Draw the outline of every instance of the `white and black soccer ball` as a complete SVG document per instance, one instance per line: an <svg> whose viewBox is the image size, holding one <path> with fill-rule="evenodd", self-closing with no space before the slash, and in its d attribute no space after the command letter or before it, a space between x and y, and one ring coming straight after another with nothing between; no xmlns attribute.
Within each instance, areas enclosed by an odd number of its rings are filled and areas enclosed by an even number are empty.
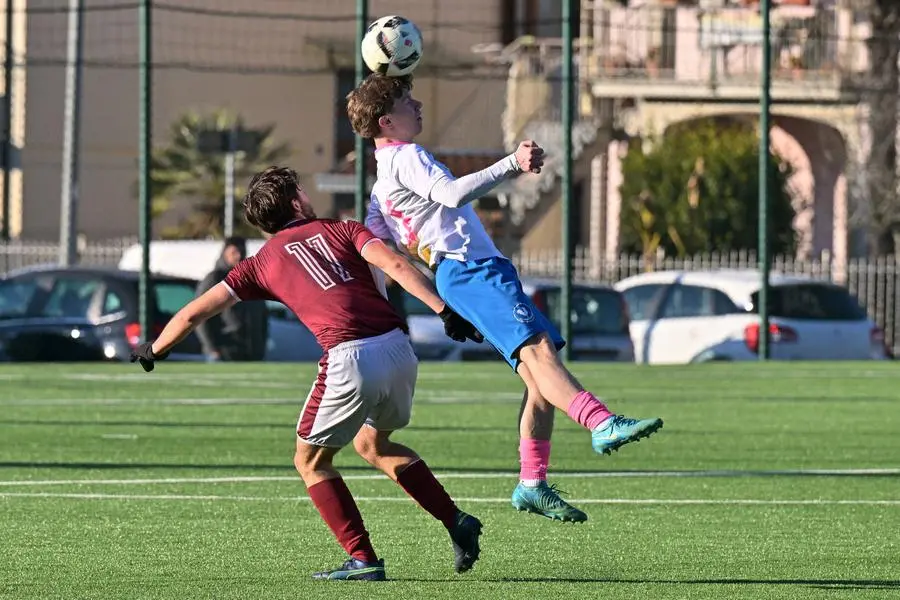
<svg viewBox="0 0 900 600"><path fill-rule="evenodd" d="M380 18L369 25L361 44L362 57L367 66L374 72L393 77L408 75L417 67L422 56L422 37L418 27L411 21L396 14Z"/></svg>

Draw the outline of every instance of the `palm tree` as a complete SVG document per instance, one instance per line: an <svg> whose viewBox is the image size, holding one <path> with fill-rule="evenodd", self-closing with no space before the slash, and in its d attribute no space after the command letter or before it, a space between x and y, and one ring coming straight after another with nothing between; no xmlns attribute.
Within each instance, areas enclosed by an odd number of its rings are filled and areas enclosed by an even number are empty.
<svg viewBox="0 0 900 600"><path fill-rule="evenodd" d="M225 154L211 153L200 151L199 140L201 132L207 130L226 131L244 128L243 118L224 109L218 109L205 116L192 111L182 115L170 125L168 145L154 149L151 158L151 210L154 218L168 212L178 198L190 199L194 207L192 213L177 226L164 230L163 237L193 238L220 237L224 232ZM292 153L287 143L278 144L273 138L274 124L259 128L259 145L247 152L238 152L235 157L235 202L244 194L243 185L252 174L288 157ZM240 217L240 212L236 206L234 229L236 234L253 235L253 230Z"/></svg>

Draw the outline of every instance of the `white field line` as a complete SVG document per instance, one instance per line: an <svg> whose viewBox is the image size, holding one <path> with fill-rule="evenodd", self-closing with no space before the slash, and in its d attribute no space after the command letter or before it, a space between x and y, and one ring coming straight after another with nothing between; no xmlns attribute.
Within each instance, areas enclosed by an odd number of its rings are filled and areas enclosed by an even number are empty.
<svg viewBox="0 0 900 600"><path fill-rule="evenodd" d="M900 500L824 500L820 499L798 500L758 499L644 499L622 498L577 498L569 501L575 504L655 505L668 506L691 505L749 505L772 506L822 506L849 505L900 506ZM292 502L309 500L308 496L279 496L275 497L255 496L201 495L166 494L162 495L79 493L25 492L0 492L0 498L58 498L88 500L146 500L169 501L240 501L259 502L288 501ZM465 503L504 504L509 502L508 497L463 497L456 500ZM411 502L409 498L393 496L384 497L372 496L361 496L354 499L364 502Z"/></svg>
<svg viewBox="0 0 900 600"><path fill-rule="evenodd" d="M122 405L133 406L190 405L214 406L219 405L278 405L293 404L300 408L308 392L308 388L298 388L297 396L285 398L229 398L225 397L209 398L105 398L59 399L61 398L0 400L0 406L118 406ZM519 392L484 393L472 391L460 391L444 392L424 390L416 393L414 403L429 404L476 404L499 403L520 403L523 395Z"/></svg>
<svg viewBox="0 0 900 600"><path fill-rule="evenodd" d="M880 469L811 469L758 471L720 470L686 471L624 471L551 473L551 479L562 478L578 478L582 479L605 478L710 478L816 476L900 476L900 469ZM139 479L77 479L55 480L12 480L0 481L0 487L79 485L148 485L193 484L250 483L293 481L299 482L299 476L231 476L224 477L147 478ZM514 479L519 476L516 472L464 472L436 473L437 479ZM350 474L342 476L344 480L380 480L389 481L385 474Z"/></svg>
<svg viewBox="0 0 900 600"><path fill-rule="evenodd" d="M212 372L208 370L199 369L189 372L166 373L162 375L165 381L193 382L199 380L220 382L224 381L245 382L249 380L272 381L274 374L265 372L258 373L248 372L231 373L222 371ZM132 381L141 382L160 377L158 374L148 375L136 370L136 372L104 373L65 373L57 375L56 378L80 381L97 381L108 382L113 381L128 382ZM465 380L480 379L496 379L496 373L467 368L464 374L457 372L449 372L425 370L419 373L419 379L442 380L457 380L462 376ZM36 379L36 373L0 373L0 380L11 381ZM316 370L316 363L311 362L300 366L299 373L294 379L303 380L305 376L314 375ZM291 379L284 377L284 384L291 383ZM41 373L41 379L45 378L45 374Z"/></svg>

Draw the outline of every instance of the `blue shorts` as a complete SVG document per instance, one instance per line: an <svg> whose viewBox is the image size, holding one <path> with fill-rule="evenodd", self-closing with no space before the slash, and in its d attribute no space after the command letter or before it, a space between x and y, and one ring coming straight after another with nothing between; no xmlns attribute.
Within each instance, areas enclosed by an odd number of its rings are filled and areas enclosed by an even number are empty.
<svg viewBox="0 0 900 600"><path fill-rule="evenodd" d="M558 350L566 344L557 329L524 292L515 267L508 259L497 257L483 259L463 262L452 259L444 259L438 265L436 271L436 287L442 298L455 311L476 326L488 342L495 347L514 370L519 366L518 351L527 340L546 331Z"/></svg>

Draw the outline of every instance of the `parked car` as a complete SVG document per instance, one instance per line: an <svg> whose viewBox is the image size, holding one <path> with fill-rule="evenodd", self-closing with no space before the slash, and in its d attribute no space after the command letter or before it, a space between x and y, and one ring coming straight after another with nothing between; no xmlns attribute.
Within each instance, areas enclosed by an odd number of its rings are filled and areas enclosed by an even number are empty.
<svg viewBox="0 0 900 600"><path fill-rule="evenodd" d="M212 268L222 251L223 240L155 240L150 243L150 263L154 272L197 281L203 279ZM269 337L264 360L274 362L292 362L319 361L323 352L311 332L283 304L273 301L266 301L269 312ZM142 263L142 246L135 243L124 252L118 264L120 269L138 272ZM266 241L262 239L249 239L247 243L247 254L252 257Z"/></svg>
<svg viewBox="0 0 900 600"><path fill-rule="evenodd" d="M138 273L113 269L82 267L63 268L51 266L22 269L0 279L0 359L16 361L68 361L127 360L131 350L142 339L138 315ZM154 331L158 333L172 315L193 298L196 282L190 279L157 275L151 279L153 293L150 298L150 309ZM172 351L172 359L197 360L202 358L199 340L191 334Z"/></svg>
<svg viewBox="0 0 900 600"><path fill-rule="evenodd" d="M610 286L587 284L575 284L572 298L573 358L585 360L609 360L630 362L634 360L632 343L628 334L628 317L623 298ZM499 360L497 353L489 344L457 343L446 337L441 320L422 303L404 291L404 304L408 317L411 342L420 360ZM197 279L205 276L221 250L222 241L210 240L151 241L151 264L154 272ZM266 361L297 361L318 360L322 352L309 330L283 305L270 301L270 337ZM556 281L525 278L522 283L526 293L532 296L537 306L557 324L559 308L559 285ZM119 269L139 270L142 261L141 246L136 244L124 253L119 263ZM248 257L257 252L265 240L248 240ZM432 276L426 268L423 273Z"/></svg>
<svg viewBox="0 0 900 600"><path fill-rule="evenodd" d="M608 285L575 283L572 289L571 305L572 331L572 359L579 360L634 362L634 351L629 332L629 318L624 299L619 292ZM408 314L411 341L420 360L501 360L499 354L487 342L480 344L470 341L463 343L455 342L446 337L441 320L426 306L413 296L406 294L405 306ZM533 300L536 306L559 328L561 289L557 281L523 277L523 289Z"/></svg>
<svg viewBox="0 0 900 600"><path fill-rule="evenodd" d="M637 362L653 364L681 364L695 362L757 360L760 337L759 302L760 274L754 270L722 270L702 272L666 271L640 274L618 282L614 287L625 295L631 319L631 336L634 344ZM865 311L845 287L807 277L772 273L770 277L770 358L786 360L860 360L889 358L883 331L867 316Z"/></svg>
<svg viewBox="0 0 900 600"><path fill-rule="evenodd" d="M61 361L128 360L131 348L142 339L138 315L138 271L81 267L64 268L48 265L17 270L0 279L0 360L31 361ZM312 334L288 309L278 302L266 301L270 316L266 361L319 361L322 351ZM153 289L151 304L154 330L157 334L175 312L194 298L197 280L187 277L154 274L151 278ZM205 360L197 336L191 333L171 354L170 360Z"/></svg>
<svg viewBox="0 0 900 600"><path fill-rule="evenodd" d="M285 305L275 301L266 301L269 312L269 333L265 361L270 362L318 362L322 356L323 351L313 335Z"/></svg>

